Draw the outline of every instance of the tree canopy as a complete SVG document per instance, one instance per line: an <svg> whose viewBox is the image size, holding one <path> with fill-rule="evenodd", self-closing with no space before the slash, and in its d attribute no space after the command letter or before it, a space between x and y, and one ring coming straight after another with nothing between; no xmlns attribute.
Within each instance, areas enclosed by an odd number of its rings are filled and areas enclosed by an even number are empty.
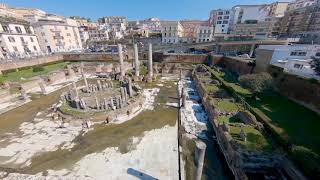
<svg viewBox="0 0 320 180"><path fill-rule="evenodd" d="M273 85L273 79L270 74L266 73L259 73L257 74L251 74L240 76L239 81L240 79L240 84L244 87L250 89L252 92L257 93L261 93L268 90L272 89Z"/></svg>

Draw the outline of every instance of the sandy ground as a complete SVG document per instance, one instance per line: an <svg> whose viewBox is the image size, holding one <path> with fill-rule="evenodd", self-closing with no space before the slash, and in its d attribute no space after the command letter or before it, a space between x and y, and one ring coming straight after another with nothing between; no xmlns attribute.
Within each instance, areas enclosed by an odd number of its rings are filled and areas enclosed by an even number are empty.
<svg viewBox="0 0 320 180"><path fill-rule="evenodd" d="M155 95L156 97L160 90L159 88L154 88L150 89L143 89L143 95L145 98L144 105L143 103L142 108L137 107L133 109L131 114L129 116L126 114L122 114L118 115L114 121L112 121L116 124L119 124L129 120L133 118L143 111L146 110L152 110L154 109Z"/></svg>
<svg viewBox="0 0 320 180"><path fill-rule="evenodd" d="M70 142L79 134L82 129L82 125L76 126L72 126L65 123L65 128L59 128L60 124L54 121L49 117L45 118L40 118L36 117L32 122L25 122L21 124L19 128L20 132L19 134L13 134L10 138L6 139L9 143L6 147L0 147L0 159L8 159L1 162L0 164L10 164L26 166L30 165L30 161L33 156L38 153L42 152L53 151L58 150L62 144L62 148L70 148ZM38 115L42 115L39 112Z"/></svg>
<svg viewBox="0 0 320 180"><path fill-rule="evenodd" d="M133 137L131 142L137 146L127 153L123 154L120 153L117 148L108 148L101 152L87 155L75 164L71 170L67 170L65 169L57 171L49 170L47 176L43 177L41 173L34 175L28 175L13 173L9 174L5 179L11 180L12 179L100 179L121 180L125 179L127 180L134 179L132 180L141 179L150 180L157 179L174 180L178 179L178 163L177 130L177 126L172 127L168 126L162 128L146 132L142 138Z"/></svg>

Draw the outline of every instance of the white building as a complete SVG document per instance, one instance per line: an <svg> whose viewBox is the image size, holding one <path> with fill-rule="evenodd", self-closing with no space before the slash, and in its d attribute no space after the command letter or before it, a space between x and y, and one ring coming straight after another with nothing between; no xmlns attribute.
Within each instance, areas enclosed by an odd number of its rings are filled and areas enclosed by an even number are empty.
<svg viewBox="0 0 320 180"><path fill-rule="evenodd" d="M40 53L41 51L39 45L38 40L32 27L29 22L11 17L0 17L0 43L1 49L0 58L4 59L5 58L10 58L18 56L21 57L27 57L31 55L36 55Z"/></svg>
<svg viewBox="0 0 320 180"><path fill-rule="evenodd" d="M273 64L278 62L278 60L300 60L311 59L311 57L320 57L320 45L296 44L298 45L261 45L257 48L260 49L269 50L273 52L270 64Z"/></svg>
<svg viewBox="0 0 320 180"><path fill-rule="evenodd" d="M279 61L277 64L273 64L275 65L283 68L283 71L288 73L297 75L308 78L312 78L320 80L320 76L317 76L315 71L311 68L310 61L311 63L312 59L300 60L296 60L292 59L292 60L283 61Z"/></svg>
<svg viewBox="0 0 320 180"><path fill-rule="evenodd" d="M197 43L204 42L208 42L212 41L213 33L213 27L211 26L199 26L197 29L197 36L196 41Z"/></svg>
<svg viewBox="0 0 320 180"><path fill-rule="evenodd" d="M318 78L320 77L316 77L314 72L310 67L309 63L313 57L320 58L320 45L315 45L299 44L297 45L260 45L256 51L257 68L259 68L269 64L277 66L283 68L287 72L299 75L306 77Z"/></svg>
<svg viewBox="0 0 320 180"><path fill-rule="evenodd" d="M109 30L103 26L99 26L95 28L91 28L88 30L89 38L90 40L97 41L104 41L109 40Z"/></svg>
<svg viewBox="0 0 320 180"><path fill-rule="evenodd" d="M214 29L214 33L213 33L215 37L223 37L227 34L229 33L229 26L232 20L233 16L233 11L231 10L225 10L220 9L216 10L212 10L210 13L210 15L209 20Z"/></svg>
<svg viewBox="0 0 320 180"><path fill-rule="evenodd" d="M179 43L182 37L183 29L179 21L164 21L160 24L162 24L162 28L161 32L162 36L162 43L167 44L172 44Z"/></svg>

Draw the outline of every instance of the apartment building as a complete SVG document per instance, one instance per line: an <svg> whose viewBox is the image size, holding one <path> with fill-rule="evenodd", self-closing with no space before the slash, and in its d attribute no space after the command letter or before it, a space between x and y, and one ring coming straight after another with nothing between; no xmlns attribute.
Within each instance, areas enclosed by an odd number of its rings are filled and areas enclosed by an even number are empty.
<svg viewBox="0 0 320 180"><path fill-rule="evenodd" d="M306 7L315 5L317 4L317 0L296 0L288 4L287 10L289 11L297 9Z"/></svg>
<svg viewBox="0 0 320 180"><path fill-rule="evenodd" d="M287 2L276 2L271 4L255 5L241 5L233 7L232 10L234 15L231 21L230 30L230 36L233 37L262 39L271 38L277 38L280 33L280 23L281 19L284 15L287 8L288 4Z"/></svg>
<svg viewBox="0 0 320 180"><path fill-rule="evenodd" d="M289 11L287 11L282 19L281 28L281 33L290 36L295 36L295 35L299 36L303 36L312 33L319 33L320 29L320 6L314 5L312 6L308 6L296 9Z"/></svg>
<svg viewBox="0 0 320 180"><path fill-rule="evenodd" d="M225 37L229 32L229 28L231 21L233 18L233 11L231 10L225 10L220 9L216 10L212 10L210 13L209 21L214 30L213 34L215 38L216 37Z"/></svg>
<svg viewBox="0 0 320 180"><path fill-rule="evenodd" d="M108 29L104 29L106 28L100 26L93 28L89 28L88 31L89 39L93 41L104 41L109 40L109 33Z"/></svg>
<svg viewBox="0 0 320 180"><path fill-rule="evenodd" d="M76 50L82 50L82 45L78 26L76 21L71 19L49 14L46 14L42 16L28 16L28 19L31 20L32 24L34 28L39 41L40 46L43 52L49 52L47 53L56 52L62 52Z"/></svg>
<svg viewBox="0 0 320 180"><path fill-rule="evenodd" d="M162 26L161 35L162 33L162 43L167 44L173 44L181 42L181 40L183 33L183 28L180 22L178 21L165 21L161 22Z"/></svg>
<svg viewBox="0 0 320 180"><path fill-rule="evenodd" d="M204 42L209 42L213 40L213 28L214 27L206 25L208 26L201 26L197 27L197 32L196 41L197 43Z"/></svg>
<svg viewBox="0 0 320 180"><path fill-rule="evenodd" d="M181 20L180 23L183 29L182 34L181 41L184 43L190 43L197 42L197 32L199 27L202 26L208 26L208 21L192 20Z"/></svg>
<svg viewBox="0 0 320 180"><path fill-rule="evenodd" d="M11 17L0 17L0 45L1 47L0 52L1 50L0 57L1 59L19 56L20 57L25 57L25 56L38 54L41 52L38 41L33 28L30 24L29 22Z"/></svg>

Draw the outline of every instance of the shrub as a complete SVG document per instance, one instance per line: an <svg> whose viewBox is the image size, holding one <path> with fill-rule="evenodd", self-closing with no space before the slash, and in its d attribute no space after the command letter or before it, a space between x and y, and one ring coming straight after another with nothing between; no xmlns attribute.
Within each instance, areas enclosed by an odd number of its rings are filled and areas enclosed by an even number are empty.
<svg viewBox="0 0 320 180"><path fill-rule="evenodd" d="M266 73L260 73L258 74L252 74L240 76L240 84L244 87L250 89L252 92L257 93L261 93L268 90L272 89L273 85L273 79L270 74Z"/></svg>
<svg viewBox="0 0 320 180"><path fill-rule="evenodd" d="M301 167L308 176L311 176L312 179L319 179L320 177L320 157L310 149L307 148L302 146L298 146L294 145L291 152L293 159L301 165Z"/></svg>
<svg viewBox="0 0 320 180"><path fill-rule="evenodd" d="M44 71L44 67L39 65L38 66L34 66L33 68L33 72L39 72Z"/></svg>

